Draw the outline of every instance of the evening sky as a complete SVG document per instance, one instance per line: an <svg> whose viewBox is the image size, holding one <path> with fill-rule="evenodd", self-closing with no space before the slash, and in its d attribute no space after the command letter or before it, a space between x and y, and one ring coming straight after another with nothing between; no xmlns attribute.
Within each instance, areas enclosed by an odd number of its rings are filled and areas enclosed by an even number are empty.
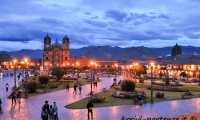
<svg viewBox="0 0 200 120"><path fill-rule="evenodd" d="M66 35L70 38L70 48L78 48L92 45L95 46L101 46L106 45L124 47L140 46L153 47L160 47L173 46L177 43L184 46L192 45L193 46L200 46L200 0L16 0L0 0L0 50L10 51L24 49L42 49L43 39L48 34L54 43L57 38L61 42L63 37Z"/></svg>

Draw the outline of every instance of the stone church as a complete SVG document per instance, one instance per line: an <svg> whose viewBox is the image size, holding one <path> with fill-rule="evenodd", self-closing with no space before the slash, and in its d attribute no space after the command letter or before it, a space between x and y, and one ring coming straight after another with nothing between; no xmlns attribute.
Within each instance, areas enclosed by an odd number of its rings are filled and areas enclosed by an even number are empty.
<svg viewBox="0 0 200 120"><path fill-rule="evenodd" d="M53 41L52 43L51 37L48 36L48 33L46 37L44 37L43 56L43 64L44 68L49 68L55 66L62 66L69 65L70 63L70 45L69 38L67 36L63 37L62 42L63 43L59 43L57 38L54 44Z"/></svg>

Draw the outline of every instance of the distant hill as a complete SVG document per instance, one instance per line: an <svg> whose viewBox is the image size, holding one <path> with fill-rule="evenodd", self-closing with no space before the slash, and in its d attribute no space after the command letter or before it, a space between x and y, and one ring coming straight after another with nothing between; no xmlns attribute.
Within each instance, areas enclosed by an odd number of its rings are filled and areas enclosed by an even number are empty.
<svg viewBox="0 0 200 120"><path fill-rule="evenodd" d="M9 61L13 58L11 56L4 51L3 50L1 54L0 52L0 62L7 61Z"/></svg>
<svg viewBox="0 0 200 120"><path fill-rule="evenodd" d="M37 59L42 58L42 50L39 49L35 50L23 49L19 51L15 51L7 52L6 53L13 57L17 57L20 58L25 56L33 59Z"/></svg>
<svg viewBox="0 0 200 120"><path fill-rule="evenodd" d="M77 49L71 49L71 57L80 57L83 55L85 55L90 58L94 58L113 59L117 60L131 58L142 58L156 56L165 56L172 53L171 52L172 47L156 48L151 48L140 46L142 47L133 47L125 48L106 46L87 46L89 47L85 47ZM5 52L11 56L22 57L26 56L33 59L37 59L42 58L42 50L39 49L35 50L31 50L23 49L19 51ZM185 54L191 54L195 52L198 53L200 53L200 47L186 46L180 46L182 49L182 53Z"/></svg>

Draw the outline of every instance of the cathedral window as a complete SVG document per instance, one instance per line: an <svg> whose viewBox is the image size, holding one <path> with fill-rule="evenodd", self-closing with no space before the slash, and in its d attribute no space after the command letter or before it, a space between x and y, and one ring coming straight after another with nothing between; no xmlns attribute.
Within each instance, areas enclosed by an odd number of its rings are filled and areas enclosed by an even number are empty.
<svg viewBox="0 0 200 120"><path fill-rule="evenodd" d="M48 60L48 57L46 57L46 60Z"/></svg>
<svg viewBox="0 0 200 120"><path fill-rule="evenodd" d="M67 57L65 57L65 60L67 60Z"/></svg>
<svg viewBox="0 0 200 120"><path fill-rule="evenodd" d="M55 54L57 55L58 54L58 50L55 50Z"/></svg>

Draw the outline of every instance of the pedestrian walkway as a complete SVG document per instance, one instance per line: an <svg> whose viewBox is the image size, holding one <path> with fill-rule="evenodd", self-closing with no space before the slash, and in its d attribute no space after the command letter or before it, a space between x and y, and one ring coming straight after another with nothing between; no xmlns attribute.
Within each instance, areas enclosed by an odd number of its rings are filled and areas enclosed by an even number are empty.
<svg viewBox="0 0 200 120"><path fill-rule="evenodd" d="M65 90L56 91L56 92L47 93L31 97L27 99L22 99L20 104L12 105L10 100L6 98L9 93L4 92L5 90L5 82L9 82L9 86L14 84L13 79L8 77L9 78L4 78L0 80L0 96L2 99L3 104L2 106L4 113L0 115L0 120L40 120L41 118L40 113L41 115L41 108L44 103L44 101L48 100L50 105L52 105L54 101L57 103L58 109L58 116L60 120L87 120L87 109L66 109L64 106L80 100L84 98L86 94L90 91L90 85L86 85L82 86L82 93L80 96L79 94L73 95L73 87L68 92ZM200 98L193 98L195 99L181 100L168 101L162 102L157 102L153 104L145 104L141 106L135 105L128 105L108 107L96 108L93 109L94 115L94 120L120 120L128 118L141 118L145 119L149 117L155 118L156 117L164 117L168 118L177 117L189 114L196 113L200 111L199 102L200 104ZM102 87L108 87L112 84L114 76L108 78L106 74L98 77L103 81L99 83L97 89L94 89L96 93L101 91ZM120 77L117 77L117 80L120 80Z"/></svg>

